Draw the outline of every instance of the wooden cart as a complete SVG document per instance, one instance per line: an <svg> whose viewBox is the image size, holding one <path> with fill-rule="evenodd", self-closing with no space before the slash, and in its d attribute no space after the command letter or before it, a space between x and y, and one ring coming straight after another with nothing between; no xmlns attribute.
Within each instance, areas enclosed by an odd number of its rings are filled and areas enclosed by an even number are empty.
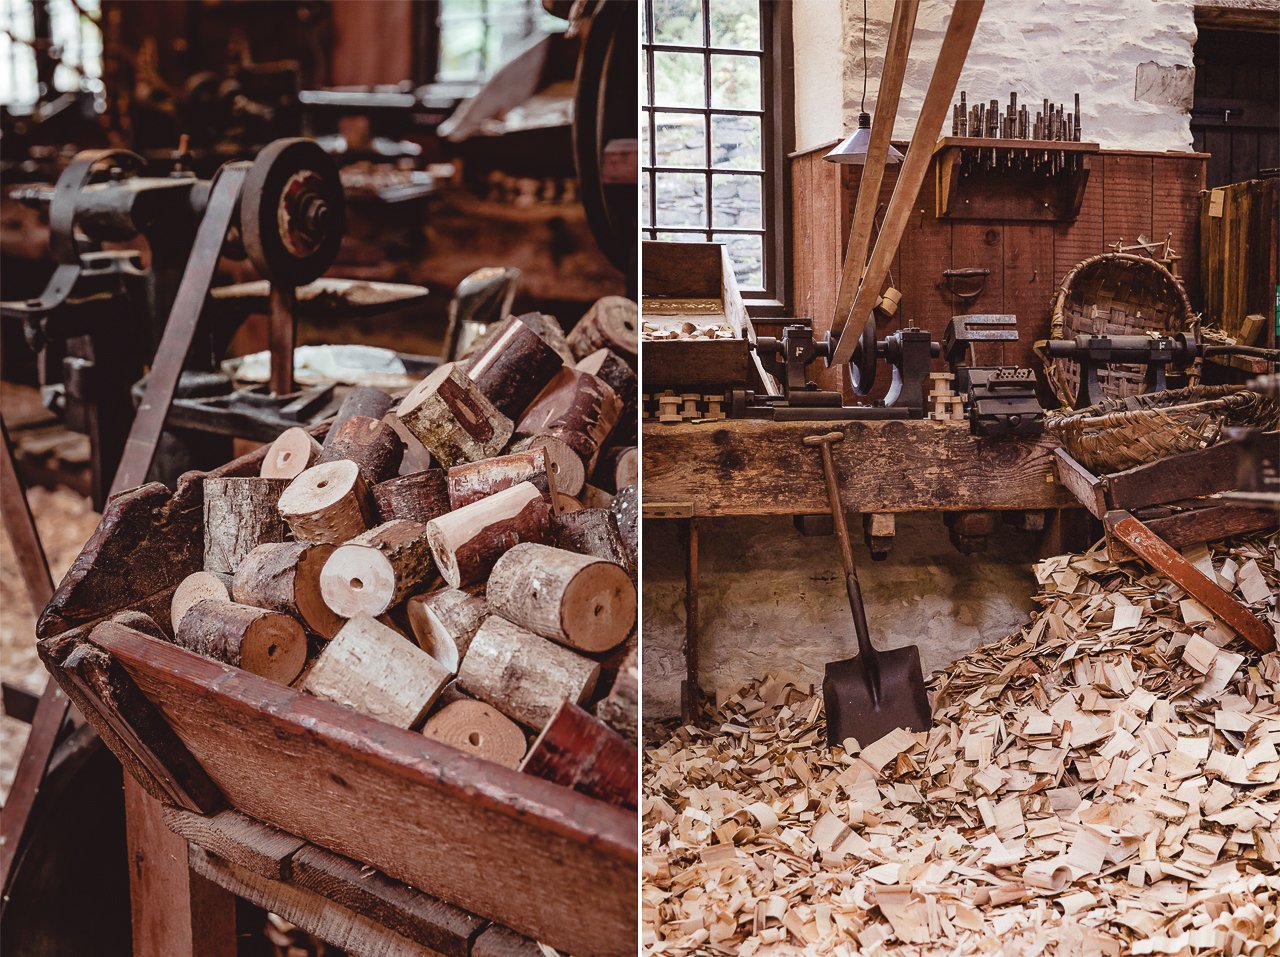
<svg viewBox="0 0 1280 957"><path fill-rule="evenodd" d="M142 611L167 628L169 599L178 582L202 566L203 478L257 474L263 449L209 473L187 473L174 492L154 483L117 496L38 622L39 652L54 677L125 767L135 954L234 954L233 892L356 954L455 954L540 953L529 937L576 955L634 953L636 937L637 836L635 815L558 786L478 759L440 743L200 656L110 619L123 611Z"/></svg>

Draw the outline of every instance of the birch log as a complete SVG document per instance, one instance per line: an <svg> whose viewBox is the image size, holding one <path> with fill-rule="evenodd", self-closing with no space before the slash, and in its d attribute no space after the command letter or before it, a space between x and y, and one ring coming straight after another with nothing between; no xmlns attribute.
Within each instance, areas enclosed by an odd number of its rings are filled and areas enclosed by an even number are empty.
<svg viewBox="0 0 1280 957"><path fill-rule="evenodd" d="M450 678L449 671L393 629L368 616L360 615L347 622L317 658L302 684L302 690L317 697L336 702L399 727L409 728L417 724L430 708Z"/></svg>
<svg viewBox="0 0 1280 957"><path fill-rule="evenodd" d="M624 642L636 619L636 589L625 569L615 563L541 544L527 543L514 546L495 563L489 576L486 599L492 611L541 636L586 653L601 653Z"/></svg>
<svg viewBox="0 0 1280 957"><path fill-rule="evenodd" d="M519 318L515 318L491 339L467 366L466 372L497 410L514 421L518 418L563 365L561 357L542 337Z"/></svg>
<svg viewBox="0 0 1280 957"><path fill-rule="evenodd" d="M565 550L615 563L625 569L634 580L634 568L631 564L629 554L621 536L616 516L607 508L587 508L563 513L553 520L557 547Z"/></svg>
<svg viewBox="0 0 1280 957"><path fill-rule="evenodd" d="M225 575L233 574L243 559L252 549L265 542L279 542L285 539L285 525L277 506L283 492L290 483L286 480L255 477L240 478L206 478L203 483L204 507L204 570Z"/></svg>
<svg viewBox="0 0 1280 957"><path fill-rule="evenodd" d="M599 450L617 423L622 408L620 399L604 381L591 374L566 368L561 370L529 408L520 421L517 431L520 436L534 436L532 447L542 444L539 440L545 438L558 440L568 446L583 464L582 481L592 471ZM555 474L556 488L566 494L576 495L583 483L561 483L561 475Z"/></svg>
<svg viewBox="0 0 1280 957"><path fill-rule="evenodd" d="M306 542L340 544L367 530L374 510L371 498L358 466L349 459L314 466L296 477L279 497L279 509L296 539Z"/></svg>
<svg viewBox="0 0 1280 957"><path fill-rule="evenodd" d="M638 388L637 376L631 367L616 353L609 349L598 349L577 362L575 368L579 371L595 375L607 383L614 391L622 402L622 410L613 438L614 442L634 444L638 428L637 414Z"/></svg>
<svg viewBox="0 0 1280 957"><path fill-rule="evenodd" d="M461 589L447 588L427 594L410 598L407 604L408 619L415 639L420 647L455 674L478 628L490 610L484 597Z"/></svg>
<svg viewBox="0 0 1280 957"><path fill-rule="evenodd" d="M619 529L633 567L638 567L639 504L637 486L631 485L618 490L610 506L618 521Z"/></svg>
<svg viewBox="0 0 1280 957"><path fill-rule="evenodd" d="M344 621L328 607L321 594L320 581L321 571L334 549L332 545L301 542L266 543L253 550L241 565L233 579L231 595L234 601L290 615L299 621L307 631L325 639L332 639Z"/></svg>
<svg viewBox="0 0 1280 957"><path fill-rule="evenodd" d="M607 695L597 705L595 714L634 744L638 744L638 730L640 718L638 657L638 646L634 646L624 660Z"/></svg>
<svg viewBox="0 0 1280 957"><path fill-rule="evenodd" d="M353 461L359 466L365 482L372 485L397 476L404 452L404 446L394 429L381 420L359 415L352 416L330 430L317 464L346 459Z"/></svg>
<svg viewBox="0 0 1280 957"><path fill-rule="evenodd" d="M597 300L567 336L567 342L575 357L581 359L601 348L610 348L634 363L638 346L638 310L635 302L623 296L607 296Z"/></svg>
<svg viewBox="0 0 1280 957"><path fill-rule="evenodd" d="M520 766L521 771L561 785L618 807L633 808L638 805L637 748L605 724L576 705L566 700L543 729Z"/></svg>
<svg viewBox="0 0 1280 957"><path fill-rule="evenodd" d="M351 618L361 614L376 617L385 613L422 585L435 571L424 524L404 519L394 519L364 533L335 549L325 563L320 575L320 589L325 603L334 612L344 618Z"/></svg>
<svg viewBox="0 0 1280 957"><path fill-rule="evenodd" d="M435 468L387 480L374 486L372 492L377 512L383 522L399 519L407 519L425 524L434 518L451 510L451 506L446 470Z"/></svg>
<svg viewBox="0 0 1280 957"><path fill-rule="evenodd" d="M415 387L398 406L395 414L444 467L491 457L500 453L512 436L512 421L496 409L463 370L452 362L440 366Z"/></svg>
<svg viewBox="0 0 1280 957"><path fill-rule="evenodd" d="M547 543L551 541L550 508L533 484L524 482L427 522L427 536L440 573L451 587L460 588L484 580L499 557L513 546L522 542Z"/></svg>
<svg viewBox="0 0 1280 957"><path fill-rule="evenodd" d="M546 453L541 447L527 451L499 456L479 462L460 465L449 469L447 475L448 496L451 509L458 509L522 482L531 482L548 502L552 502L552 485L548 470Z"/></svg>
<svg viewBox="0 0 1280 957"><path fill-rule="evenodd" d="M480 627L462 661L457 680L463 689L488 703L523 725L538 730L545 726L565 699L581 704L590 696L599 673L598 664L526 630L492 613Z"/></svg>
<svg viewBox="0 0 1280 957"><path fill-rule="evenodd" d="M260 471L261 478L292 479L315 463L322 450L321 444L306 430L298 427L285 429L272 443L263 459Z"/></svg>
<svg viewBox="0 0 1280 957"><path fill-rule="evenodd" d="M446 705L429 717L422 732L425 737L440 741L484 759L512 769L518 768L525 755L526 743L525 735L520 726L484 702L462 698Z"/></svg>
<svg viewBox="0 0 1280 957"><path fill-rule="evenodd" d="M194 652L283 684L288 684L299 674L306 660L307 642L302 626L289 616L264 609L221 600L204 600L191 607L183 616L175 632L175 644Z"/></svg>
<svg viewBox="0 0 1280 957"><path fill-rule="evenodd" d="M170 618L171 630L175 632L187 611L197 603L207 600L218 600L227 601L232 598L224 576L220 576L209 572L201 571L189 575L180 582L171 598L170 609Z"/></svg>

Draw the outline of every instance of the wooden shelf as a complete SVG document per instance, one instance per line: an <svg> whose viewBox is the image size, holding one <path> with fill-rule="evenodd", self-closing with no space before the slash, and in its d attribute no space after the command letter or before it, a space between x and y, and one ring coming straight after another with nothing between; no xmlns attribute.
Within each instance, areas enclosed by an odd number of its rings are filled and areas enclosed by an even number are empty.
<svg viewBox="0 0 1280 957"><path fill-rule="evenodd" d="M958 220L1002 220L1044 222L1070 222L1078 215L1090 174L1091 156L1101 150L1098 143L968 137L943 137L935 148L936 192L936 217ZM1078 169L1046 173L1030 170L975 169L964 172L962 161L967 151L980 149L1011 153L1021 151L1049 152L1079 157Z"/></svg>

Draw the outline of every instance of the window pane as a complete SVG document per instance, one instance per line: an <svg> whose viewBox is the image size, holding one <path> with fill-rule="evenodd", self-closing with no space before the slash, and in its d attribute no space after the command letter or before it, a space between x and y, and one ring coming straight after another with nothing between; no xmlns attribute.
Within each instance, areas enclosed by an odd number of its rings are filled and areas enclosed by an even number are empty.
<svg viewBox="0 0 1280 957"><path fill-rule="evenodd" d="M702 226L706 224L705 189L705 177L701 174L679 173L656 174L657 226Z"/></svg>
<svg viewBox="0 0 1280 957"><path fill-rule="evenodd" d="M655 237L658 241L679 242L690 242L697 243L706 241L705 235L696 233L682 233L656 232Z"/></svg>
<svg viewBox="0 0 1280 957"><path fill-rule="evenodd" d="M760 15L760 0L709 0L710 10L710 43L712 47L759 50L761 46Z"/></svg>
<svg viewBox="0 0 1280 957"><path fill-rule="evenodd" d="M763 241L760 235L714 234L712 240L725 244L739 287L744 291L760 291L764 289L763 272Z"/></svg>
<svg viewBox="0 0 1280 957"><path fill-rule="evenodd" d="M649 173L642 177L643 181L643 193L641 205L641 225L647 227L652 225L650 214L650 197L653 192L653 174Z"/></svg>
<svg viewBox="0 0 1280 957"><path fill-rule="evenodd" d="M712 165L717 168L762 169L762 142L760 118L730 115L726 116L716 115L711 118L712 140Z"/></svg>
<svg viewBox="0 0 1280 957"><path fill-rule="evenodd" d="M721 175L716 174L712 181L713 194L712 198L713 226L724 226L758 228L762 226L761 178L755 176Z"/></svg>
<svg viewBox="0 0 1280 957"><path fill-rule="evenodd" d="M754 57L730 55L712 55L711 60L711 94L713 107L733 109L760 109L761 100L760 89L760 60Z"/></svg>
<svg viewBox="0 0 1280 957"><path fill-rule="evenodd" d="M704 59L703 54L662 52L654 52L655 96L657 106L688 106L705 107L704 72Z"/></svg>
<svg viewBox="0 0 1280 957"><path fill-rule="evenodd" d="M682 167L706 167L706 121L703 115L658 113L655 117L656 129L656 165Z"/></svg>
<svg viewBox="0 0 1280 957"><path fill-rule="evenodd" d="M703 30L701 0L653 0L652 9L654 32L653 42L671 44L682 44L700 47L703 43Z"/></svg>

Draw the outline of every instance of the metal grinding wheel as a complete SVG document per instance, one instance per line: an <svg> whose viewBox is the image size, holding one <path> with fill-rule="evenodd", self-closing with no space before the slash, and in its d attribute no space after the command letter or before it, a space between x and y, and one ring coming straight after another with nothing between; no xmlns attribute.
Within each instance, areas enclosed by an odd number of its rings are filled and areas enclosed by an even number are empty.
<svg viewBox="0 0 1280 957"><path fill-rule="evenodd" d="M848 365L848 372L853 392L859 396L869 395L875 385L877 356L877 343L876 339L877 329L874 310L872 315L868 317L857 343L852 361Z"/></svg>
<svg viewBox="0 0 1280 957"><path fill-rule="evenodd" d="M259 153L245 179L239 206L240 231L245 252L259 273L275 285L293 287L304 285L320 277L335 260L344 230L344 198L338 171L331 158L312 140L299 137L274 141Z"/></svg>

